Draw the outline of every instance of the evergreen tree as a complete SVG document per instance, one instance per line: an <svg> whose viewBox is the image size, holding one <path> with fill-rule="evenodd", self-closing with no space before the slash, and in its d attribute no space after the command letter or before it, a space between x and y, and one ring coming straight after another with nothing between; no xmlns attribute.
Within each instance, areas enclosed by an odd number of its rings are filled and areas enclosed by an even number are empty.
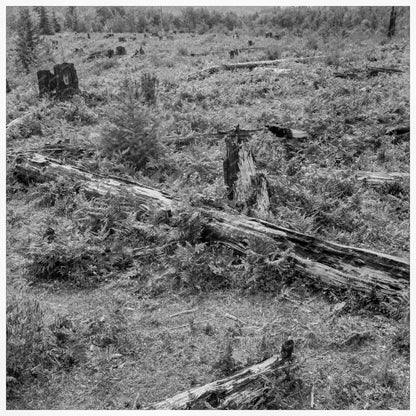
<svg viewBox="0 0 416 416"><path fill-rule="evenodd" d="M61 26L56 17L55 12L52 12L52 24L54 32L57 33L61 32Z"/></svg>
<svg viewBox="0 0 416 416"><path fill-rule="evenodd" d="M50 25L49 20L46 9L45 7L34 7L35 11L38 13L39 17L39 34L44 35L50 35L52 34L52 30Z"/></svg>
<svg viewBox="0 0 416 416"><path fill-rule="evenodd" d="M78 29L78 18L77 11L75 6L70 6L69 8L68 6L65 16L65 21L64 25L66 29L76 32Z"/></svg>
<svg viewBox="0 0 416 416"><path fill-rule="evenodd" d="M21 65L26 72L29 73L30 65L35 62L36 57L35 50L39 40L37 33L33 25L28 8L22 8L19 12L19 17L17 23L17 27L16 50L17 55L16 59L17 63Z"/></svg>

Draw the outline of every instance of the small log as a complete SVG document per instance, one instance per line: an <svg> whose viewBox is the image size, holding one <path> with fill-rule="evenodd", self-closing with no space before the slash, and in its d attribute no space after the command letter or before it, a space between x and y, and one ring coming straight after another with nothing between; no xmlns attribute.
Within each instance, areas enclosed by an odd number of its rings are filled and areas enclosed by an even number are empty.
<svg viewBox="0 0 416 416"><path fill-rule="evenodd" d="M389 128L386 132L386 134L391 135L395 134L396 135L401 135L405 134L410 133L410 125L406 125L404 126L396 126L398 127Z"/></svg>
<svg viewBox="0 0 416 416"><path fill-rule="evenodd" d="M356 179L374 187L378 187L382 186L387 183L392 183L410 179L410 173L394 172L374 172L360 171L356 173Z"/></svg>
<svg viewBox="0 0 416 416"><path fill-rule="evenodd" d="M7 140L14 139L28 138L33 135L42 135L42 131L38 113L31 111L18 118L13 120L7 124L6 129L6 136Z"/></svg>
<svg viewBox="0 0 416 416"><path fill-rule="evenodd" d="M243 62L239 63L231 64L230 63L209 67L188 75L187 78L189 80L201 78L204 78L210 75L218 72L222 70L250 69L258 67L267 66L271 66L286 62L305 62L311 60L324 58L324 56L314 56L316 57L292 58L287 58L274 60L262 61Z"/></svg>
<svg viewBox="0 0 416 416"><path fill-rule="evenodd" d="M208 409L226 410L231 409L249 409L262 397L267 381L272 379L274 384L278 385L286 380L290 369L297 365L296 360L292 358L291 351L287 352L282 346L282 353L272 357L260 363L244 369L229 377L212 382L202 386L193 388L157 403L147 405L142 408L144 410L160 410L164 409L175 410Z"/></svg>

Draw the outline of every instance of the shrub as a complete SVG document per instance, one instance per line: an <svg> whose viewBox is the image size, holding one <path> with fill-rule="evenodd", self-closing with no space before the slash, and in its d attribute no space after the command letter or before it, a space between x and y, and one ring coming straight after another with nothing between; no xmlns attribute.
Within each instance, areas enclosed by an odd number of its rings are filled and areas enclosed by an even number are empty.
<svg viewBox="0 0 416 416"><path fill-rule="evenodd" d="M119 95L117 105L113 107L109 113L109 118L112 124L104 128L101 133L101 137L102 155L120 162L126 162L132 166L135 170L141 170L145 168L147 163L151 160L157 159L162 156L163 148L158 138L158 123L155 115L145 108L140 102L141 94L140 88L133 83L125 80L123 92ZM152 96L151 86L146 93L147 99Z"/></svg>
<svg viewBox="0 0 416 416"><path fill-rule="evenodd" d="M263 59L269 60L273 60L280 59L282 55L282 50L280 46L276 45L272 45L267 48Z"/></svg>
<svg viewBox="0 0 416 416"><path fill-rule="evenodd" d="M34 377L47 377L50 372L60 368L71 366L81 357L76 357L72 348L77 341L73 334L72 322L68 319L58 315L54 317L54 321L49 325L44 311L37 300L29 296L25 289L21 289L9 296L7 303L6 335L7 339L6 352L6 362L8 382L13 385L8 386L8 393L12 393L17 386L15 381L22 382L27 381Z"/></svg>

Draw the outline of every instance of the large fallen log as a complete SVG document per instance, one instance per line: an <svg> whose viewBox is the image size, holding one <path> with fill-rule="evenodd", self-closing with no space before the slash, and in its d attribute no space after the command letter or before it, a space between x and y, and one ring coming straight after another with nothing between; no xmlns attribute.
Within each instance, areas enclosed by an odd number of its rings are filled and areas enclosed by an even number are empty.
<svg viewBox="0 0 416 416"><path fill-rule="evenodd" d="M313 56L315 57L292 58L288 58L273 60L259 61L243 62L231 64L230 63L226 63L219 65L208 67L199 71L192 73L187 76L187 80L197 79L200 78L202 79L210 75L218 72L222 70L250 69L258 67L271 66L286 62L305 62L311 60L325 58L322 56Z"/></svg>
<svg viewBox="0 0 416 416"><path fill-rule="evenodd" d="M293 266L300 277L310 281L319 286L341 290L350 289L362 295L373 296L375 292L379 297L396 304L402 303L408 299L410 272L409 260L365 249L348 246L326 241L258 219L205 208L195 210L205 228L202 234L206 241L220 241L243 255L252 252L262 255L277 257L290 250L289 258L293 261ZM151 204L170 211L175 209L174 200L165 193L127 180L107 177L91 173L76 167L63 164L38 154L22 154L15 161L14 173L18 179L26 183L64 178L76 181L80 187L95 194L104 195L119 195L125 192L145 205Z"/></svg>
<svg viewBox="0 0 416 416"><path fill-rule="evenodd" d="M22 116L13 120L6 125L6 137L8 140L13 139L27 138L33 135L42 135L42 131L40 121L40 114L36 111L29 111Z"/></svg>
<svg viewBox="0 0 416 416"><path fill-rule="evenodd" d="M164 409L175 410L208 409L228 410L231 409L249 409L262 398L265 388L268 379L273 381L274 385L282 384L287 378L290 368L296 365L295 361L290 361L290 359L282 358L283 354L268 359L261 363L247 368L229 377L198 387L193 388L157 403L150 404L140 408L144 410L160 410ZM135 408L139 407L136 402Z"/></svg>

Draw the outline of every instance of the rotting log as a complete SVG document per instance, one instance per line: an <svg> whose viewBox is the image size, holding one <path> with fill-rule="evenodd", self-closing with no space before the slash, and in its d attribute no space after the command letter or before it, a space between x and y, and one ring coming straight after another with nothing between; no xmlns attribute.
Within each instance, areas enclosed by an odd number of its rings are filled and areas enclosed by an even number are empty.
<svg viewBox="0 0 416 416"><path fill-rule="evenodd" d="M243 255L251 252L275 258L290 249L288 257L293 261L293 266L302 278L311 281L318 286L342 290L349 289L363 295L371 296L375 293L392 303L399 304L407 301L410 277L410 264L409 260L386 254L327 241L267 222L263 220L229 213L207 208L194 209L204 225L202 236L207 241L221 242ZM67 179L75 181L83 189L97 195L121 195L125 193L141 202L145 207L152 204L167 211L174 211L174 201L168 194L132 181L90 173L74 166L66 165L38 154L22 154L15 158L14 171L16 178L25 183L49 180Z"/></svg>
<svg viewBox="0 0 416 416"><path fill-rule="evenodd" d="M385 184L399 182L410 179L410 173L394 172L376 172L358 171L355 176L358 181L361 181L371 186L376 187L382 186Z"/></svg>
<svg viewBox="0 0 416 416"><path fill-rule="evenodd" d="M306 62L310 60L319 59L325 58L323 56L313 56L315 57L288 58L274 60L258 61L245 62L230 64L223 64L206 68L194 73L189 74L187 77L188 80L196 79L200 78L204 78L210 75L218 72L222 70L252 69L258 67L271 66L286 62Z"/></svg>
<svg viewBox="0 0 416 416"><path fill-rule="evenodd" d="M27 184L46 181L63 179L72 181L77 184L88 194L98 196L119 196L124 194L144 204L152 203L158 207L167 211L171 210L173 200L166 195L165 193L130 180L118 178L91 173L84 169L60 162L36 153L29 156L16 155L14 174L17 179L23 183Z"/></svg>
<svg viewBox="0 0 416 416"><path fill-rule="evenodd" d="M41 125L39 121L40 117L36 111L29 111L22 116L15 119L10 122L6 125L6 136L7 140L14 139L25 138L29 137L33 135L42 135L42 130Z"/></svg>
<svg viewBox="0 0 416 416"><path fill-rule="evenodd" d="M368 76L368 77L372 76L376 76L380 73L386 73L390 74L395 73L403 73L403 71L399 69L390 67L381 67L369 66L362 69L352 69L348 71L342 72L334 72L334 76L338 78L350 78L354 79L361 75Z"/></svg>
<svg viewBox="0 0 416 416"><path fill-rule="evenodd" d="M140 403L136 402L134 408L139 408L145 410L161 410L165 409L176 410L216 409L220 410L243 409L250 409L263 395L266 384L268 380L272 380L275 385L283 384L287 379L290 369L298 365L295 359L284 359L283 354L279 356L274 356L260 363L244 369L229 377L215 381L199 387L196 387L159 402L140 407Z"/></svg>

